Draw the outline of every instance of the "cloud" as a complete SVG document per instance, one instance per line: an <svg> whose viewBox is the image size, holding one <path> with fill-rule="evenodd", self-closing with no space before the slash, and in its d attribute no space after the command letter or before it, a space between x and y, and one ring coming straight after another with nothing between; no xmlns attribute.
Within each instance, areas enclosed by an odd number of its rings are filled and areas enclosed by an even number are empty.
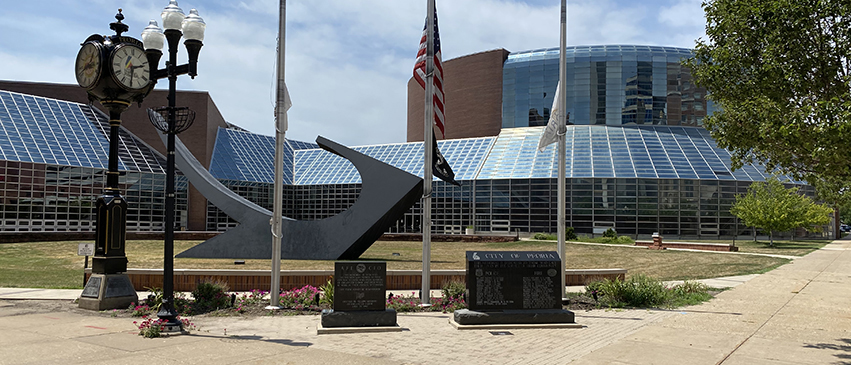
<svg viewBox="0 0 851 365"><path fill-rule="evenodd" d="M669 25L678 28L702 28L705 24L704 13L700 0L680 0L670 7L661 6L658 16L660 23Z"/></svg>
<svg viewBox="0 0 851 365"><path fill-rule="evenodd" d="M311 142L319 134L348 145L404 142L406 134L406 91L426 14L425 1L371 0L288 1L287 3L286 56L286 79L294 104L289 113L288 137ZM199 75L193 80L184 76L178 79L177 89L208 91L225 119L259 134L274 134L274 97L279 4L278 0L179 0L185 12L196 7L208 25L199 61ZM73 60L81 42L92 33L107 34L118 6L108 0L30 0L0 14L0 75L2 79L73 83ZM439 1L438 8L444 60L502 47L514 52L559 46L559 4L553 1L487 0ZM568 45L597 44L646 44L691 47L702 32L703 14L697 1L570 0ZM122 5L131 36L137 37L151 18L157 19L167 1L125 0ZM185 62L185 50L180 49L179 62ZM24 43L18 35L28 34Z"/></svg>

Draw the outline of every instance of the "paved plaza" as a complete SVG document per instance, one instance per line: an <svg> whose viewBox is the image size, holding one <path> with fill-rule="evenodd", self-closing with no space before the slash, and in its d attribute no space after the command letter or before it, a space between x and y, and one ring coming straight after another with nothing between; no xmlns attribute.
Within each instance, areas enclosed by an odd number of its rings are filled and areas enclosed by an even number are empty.
<svg viewBox="0 0 851 365"><path fill-rule="evenodd" d="M513 329L496 333L485 330L457 330L448 323L448 315L437 313L400 314L397 320L403 332L317 335L318 316L234 317L198 317L193 320L201 329L189 335L146 340L137 335L132 320L70 311L52 311L39 307L29 308L16 299L46 299L50 297L75 296L74 292L7 288L0 291L0 364L54 363L75 364L137 364L149 362L184 364L482 364L851 364L851 240L840 240L768 273L731 282L733 287L707 303L675 310L597 310L576 312L576 321L585 327L578 329Z"/></svg>

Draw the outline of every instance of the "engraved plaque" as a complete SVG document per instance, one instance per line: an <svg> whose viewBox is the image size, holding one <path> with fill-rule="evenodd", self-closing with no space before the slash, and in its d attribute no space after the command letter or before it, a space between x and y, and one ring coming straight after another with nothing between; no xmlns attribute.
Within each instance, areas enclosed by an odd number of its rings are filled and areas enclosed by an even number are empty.
<svg viewBox="0 0 851 365"><path fill-rule="evenodd" d="M89 278L89 279L81 295L83 297L98 298L99 294L100 284L101 286L102 277L98 276L93 276Z"/></svg>
<svg viewBox="0 0 851 365"><path fill-rule="evenodd" d="M128 277L123 275L118 275L116 276L107 276L107 285L105 294L105 298L115 297L134 296L137 294L131 283Z"/></svg>
<svg viewBox="0 0 851 365"><path fill-rule="evenodd" d="M560 277L560 261L557 252L517 251L467 251L467 267L468 309L473 310L538 309L561 309L562 281Z"/></svg>
<svg viewBox="0 0 851 365"><path fill-rule="evenodd" d="M383 311L386 307L385 297L386 287L386 262L335 262L334 289L334 295L333 310L338 311L359 311L372 310Z"/></svg>

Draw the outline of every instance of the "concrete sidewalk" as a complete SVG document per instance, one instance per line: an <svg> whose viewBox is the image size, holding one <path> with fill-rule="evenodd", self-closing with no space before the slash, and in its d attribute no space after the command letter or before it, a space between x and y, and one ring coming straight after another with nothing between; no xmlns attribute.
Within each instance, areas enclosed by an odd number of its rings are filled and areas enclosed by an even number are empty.
<svg viewBox="0 0 851 365"><path fill-rule="evenodd" d="M647 326L610 345L597 349L570 364L726 364L848 364L851 357L851 247L850 240L839 240L777 269L757 277L733 289L720 294L710 302L684 309L658 322Z"/></svg>
<svg viewBox="0 0 851 365"><path fill-rule="evenodd" d="M156 339L141 339L130 318L114 318L71 311L41 311L27 308L18 301L0 299L0 364L38 363L135 364L153 361L163 363L338 364L728 364L815 364L848 363L851 353L851 241L838 241L766 274L725 280L719 284L739 285L704 304L672 311L658 310L599 310L576 312L576 321L586 327L579 329L520 329L501 334L483 330L459 331L448 324L448 314L436 313L400 314L398 321L404 332L359 334L317 335L318 316L232 317L200 317L192 319L201 329L190 335ZM80 292L21 289L2 289L0 298L68 293L73 298Z"/></svg>

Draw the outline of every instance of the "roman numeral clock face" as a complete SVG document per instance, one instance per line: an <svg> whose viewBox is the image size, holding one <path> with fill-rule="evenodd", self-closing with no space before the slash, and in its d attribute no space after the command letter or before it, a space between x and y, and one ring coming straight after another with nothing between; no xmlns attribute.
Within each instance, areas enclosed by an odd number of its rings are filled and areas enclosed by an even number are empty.
<svg viewBox="0 0 851 365"><path fill-rule="evenodd" d="M75 74L79 85L85 88L93 87L100 77L102 65L101 57L101 48L93 43L85 43L82 47L77 56L75 64Z"/></svg>
<svg viewBox="0 0 851 365"><path fill-rule="evenodd" d="M138 47L129 44L125 44L118 47L113 53L111 59L110 67L114 80L127 89L135 90L144 88L149 84L150 68L145 51Z"/></svg>

